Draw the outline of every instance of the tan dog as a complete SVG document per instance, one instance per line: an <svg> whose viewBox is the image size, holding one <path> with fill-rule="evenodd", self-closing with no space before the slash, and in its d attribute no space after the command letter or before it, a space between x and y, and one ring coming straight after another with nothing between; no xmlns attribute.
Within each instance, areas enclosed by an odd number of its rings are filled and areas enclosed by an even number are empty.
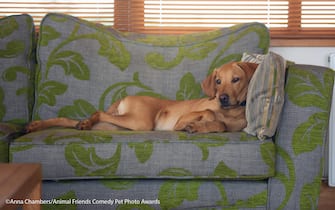
<svg viewBox="0 0 335 210"><path fill-rule="evenodd" d="M245 104L249 81L257 67L257 64L241 62L233 62L224 65L214 70L202 83L202 89L209 98L198 99L182 101L164 100L146 96L128 96L112 105L106 112L98 111L89 118L83 121L79 121L66 118L56 118L45 120L31 122L26 128L27 132L31 132L55 126L68 127L84 130L95 129L105 129L109 130L114 129L126 129L142 131L157 130L174 130L178 131L183 130L190 132L210 132L239 131L246 127L247 123L245 117Z"/></svg>

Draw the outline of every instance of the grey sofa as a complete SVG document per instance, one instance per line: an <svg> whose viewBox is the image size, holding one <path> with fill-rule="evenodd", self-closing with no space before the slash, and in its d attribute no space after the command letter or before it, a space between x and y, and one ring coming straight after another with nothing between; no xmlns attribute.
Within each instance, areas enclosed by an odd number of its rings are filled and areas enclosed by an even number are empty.
<svg viewBox="0 0 335 210"><path fill-rule="evenodd" d="M0 121L0 161L14 163L41 162L43 170L42 209L263 209L317 209L317 205L322 174L323 148L327 133L334 74L332 70L317 66L289 64L280 81L286 85L282 96L270 96L270 107L248 107L249 112L258 114L249 119L251 125L257 122L257 116L272 111L263 125L239 132L231 133L190 134L183 132L154 131L150 132L118 131L81 131L73 129L56 128L25 134L24 127L30 120L64 117L84 119L97 110L104 110L113 102L127 95L146 95L181 100L203 97L200 82L216 67L226 62L240 60L245 52L252 54L269 54L269 32L263 24L249 23L202 33L174 36L165 36L124 33L62 14L49 14L43 19L37 38L30 15L11 16L0 20ZM266 76L255 80L256 85L265 79L279 78ZM275 130L270 134L263 131L270 127ZM249 98L253 103L260 101Z"/></svg>

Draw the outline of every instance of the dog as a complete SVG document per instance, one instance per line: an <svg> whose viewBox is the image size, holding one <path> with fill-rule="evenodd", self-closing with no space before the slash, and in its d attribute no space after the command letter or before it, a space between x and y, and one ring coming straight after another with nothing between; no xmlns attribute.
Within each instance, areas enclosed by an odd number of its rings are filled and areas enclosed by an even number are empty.
<svg viewBox="0 0 335 210"><path fill-rule="evenodd" d="M167 100L146 96L128 96L116 102L110 106L106 112L98 111L93 114L90 118L80 121L67 118L55 118L44 120L34 121L26 126L26 132L32 132L52 127L61 127L76 128L82 130L100 129L109 130L117 130L122 129L140 131L162 130L177 131L186 131L190 133L229 132L240 131L248 125L245 116L245 108L248 85L257 67L257 64L244 62L232 62L215 69L208 77L204 79L201 85L204 92L208 97L199 99L181 101Z"/></svg>

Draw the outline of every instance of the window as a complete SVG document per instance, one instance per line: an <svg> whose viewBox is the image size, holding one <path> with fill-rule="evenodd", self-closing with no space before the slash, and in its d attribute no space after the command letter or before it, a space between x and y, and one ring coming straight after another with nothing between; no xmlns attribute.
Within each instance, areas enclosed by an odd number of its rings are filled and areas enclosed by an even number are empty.
<svg viewBox="0 0 335 210"><path fill-rule="evenodd" d="M108 25L113 26L118 30L145 33L169 33L171 34L210 30L217 27L225 27L240 23L255 21L264 23L270 28L272 45L277 46L335 46L335 1L327 0L16 0L14 4L12 0L0 0L0 16L18 13L30 13L38 23L45 14L49 12L60 12L69 14Z"/></svg>

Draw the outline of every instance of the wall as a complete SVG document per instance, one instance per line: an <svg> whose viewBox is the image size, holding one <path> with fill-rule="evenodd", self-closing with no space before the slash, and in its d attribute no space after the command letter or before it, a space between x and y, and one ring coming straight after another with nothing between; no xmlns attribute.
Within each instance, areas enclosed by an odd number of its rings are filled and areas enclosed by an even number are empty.
<svg viewBox="0 0 335 210"><path fill-rule="evenodd" d="M307 64L323 66L329 67L328 61L328 57L330 53L335 53L335 47L271 47L270 50L284 57L285 59L293 61L298 64Z"/></svg>

